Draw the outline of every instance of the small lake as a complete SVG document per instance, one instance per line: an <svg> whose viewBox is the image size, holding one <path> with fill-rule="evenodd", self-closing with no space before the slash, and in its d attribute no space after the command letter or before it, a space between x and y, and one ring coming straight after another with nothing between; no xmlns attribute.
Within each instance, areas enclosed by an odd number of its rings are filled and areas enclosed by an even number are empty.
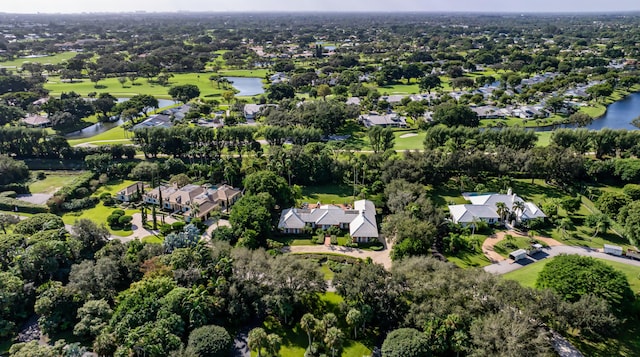
<svg viewBox="0 0 640 357"><path fill-rule="evenodd" d="M588 129L597 130L605 128L618 129L639 130L635 126L631 125L631 121L640 115L640 93L632 93L627 97L608 106L607 112L603 117L596 119L587 127Z"/></svg>
<svg viewBox="0 0 640 357"><path fill-rule="evenodd" d="M234 83L231 85L240 92L235 94L238 96L252 96L262 94L266 93L265 92L263 87L262 78L248 77L223 77Z"/></svg>
<svg viewBox="0 0 640 357"><path fill-rule="evenodd" d="M73 132L65 135L65 138L70 139L80 139L89 138L111 129L115 127L123 124L124 123L121 119L114 122L105 122L103 123L99 122L89 126L79 131ZM174 105L175 103L174 101L165 99L158 99L159 108L162 108ZM116 98L119 103L129 100L129 98Z"/></svg>

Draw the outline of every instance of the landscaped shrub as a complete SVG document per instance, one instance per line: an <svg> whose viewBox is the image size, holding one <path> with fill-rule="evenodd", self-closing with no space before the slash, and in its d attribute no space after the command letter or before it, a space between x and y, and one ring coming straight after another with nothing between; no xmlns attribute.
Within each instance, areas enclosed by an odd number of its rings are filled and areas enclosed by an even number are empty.
<svg viewBox="0 0 640 357"><path fill-rule="evenodd" d="M115 204L115 200L113 198L110 193L107 192L100 194L99 198L102 202L104 206L112 206Z"/></svg>
<svg viewBox="0 0 640 357"><path fill-rule="evenodd" d="M186 223L181 221L177 221L177 222L172 223L172 230L175 231L180 231L185 227Z"/></svg>
<svg viewBox="0 0 640 357"><path fill-rule="evenodd" d="M125 214L125 211L121 209L115 209L112 213L112 214L119 215L121 216Z"/></svg>
<svg viewBox="0 0 640 357"><path fill-rule="evenodd" d="M119 226L126 230L132 229L131 228L132 224L131 224L133 217L128 215L124 215L119 217L118 222Z"/></svg>
<svg viewBox="0 0 640 357"><path fill-rule="evenodd" d="M87 197L83 198L70 200L72 201L62 203L61 208L64 211L79 211L81 210L95 207L99 200L98 198L94 197Z"/></svg>
<svg viewBox="0 0 640 357"><path fill-rule="evenodd" d="M58 229L64 227L64 223L60 217L53 214L47 213L42 214L38 214L21 221L14 228L14 233L19 234L27 235L29 236L43 230L49 230Z"/></svg>
<svg viewBox="0 0 640 357"><path fill-rule="evenodd" d="M113 229L118 229L123 227L121 222L120 221L121 217L125 217L125 213L122 209L117 209L112 212L110 216L107 217L107 224Z"/></svg>
<svg viewBox="0 0 640 357"><path fill-rule="evenodd" d="M167 235L173 231L171 230L173 230L171 225L164 223L166 224L162 224L159 229L161 234L166 236Z"/></svg>
<svg viewBox="0 0 640 357"><path fill-rule="evenodd" d="M74 179L69 183L56 192L55 196L60 196L65 200L73 198L80 198L89 193L89 191L87 188L94 177L94 173L88 172L74 178ZM79 190L80 188L84 188L84 190Z"/></svg>
<svg viewBox="0 0 640 357"><path fill-rule="evenodd" d="M337 245L338 244L338 240L336 236L334 235L332 235L330 239L331 240L331 244L333 245Z"/></svg>
<svg viewBox="0 0 640 357"><path fill-rule="evenodd" d="M318 244L324 244L324 239L326 238L322 235L323 236L317 236L315 240L315 243Z"/></svg>
<svg viewBox="0 0 640 357"><path fill-rule="evenodd" d="M0 197L0 210L16 212L33 213L45 213L49 212L49 208L47 206L35 204L29 202L18 200L14 198L8 197Z"/></svg>
<svg viewBox="0 0 640 357"><path fill-rule="evenodd" d="M19 194L26 194L30 193L29 187L27 185L20 183L9 183L11 184L4 185L0 185L0 191L14 191Z"/></svg>
<svg viewBox="0 0 640 357"><path fill-rule="evenodd" d="M6 197L15 198L17 197L17 193L14 191L3 191L5 192L0 192L0 197Z"/></svg>

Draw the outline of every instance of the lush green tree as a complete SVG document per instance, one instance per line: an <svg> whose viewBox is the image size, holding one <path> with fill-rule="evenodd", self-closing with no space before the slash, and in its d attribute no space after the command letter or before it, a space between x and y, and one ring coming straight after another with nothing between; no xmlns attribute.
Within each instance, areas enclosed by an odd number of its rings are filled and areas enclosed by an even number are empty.
<svg viewBox="0 0 640 357"><path fill-rule="evenodd" d="M171 96L173 100L182 102L184 104L199 96L200 92L199 88L193 84L187 84L183 85L174 86L169 89L168 94Z"/></svg>
<svg viewBox="0 0 640 357"><path fill-rule="evenodd" d="M4 185L12 183L20 182L28 178L29 174L28 168L24 162L15 160L12 158L4 155L0 155L0 185Z"/></svg>
<svg viewBox="0 0 640 357"><path fill-rule="evenodd" d="M108 241L110 237L110 233L103 225L101 226L89 219L78 219L71 228L71 239L79 243L79 253L82 258L89 259L93 258L94 254L104 246Z"/></svg>
<svg viewBox="0 0 640 357"><path fill-rule="evenodd" d="M364 321L364 317L363 314L357 309L353 308L348 311L348 312L346 316L346 321L349 325L353 327L354 331L354 339L357 339L358 334L357 333L358 328L361 326Z"/></svg>
<svg viewBox="0 0 640 357"><path fill-rule="evenodd" d="M422 91L426 91L430 94L432 89L440 88L442 85L441 79L437 75L433 74L431 74L420 79L419 84L419 89Z"/></svg>
<svg viewBox="0 0 640 357"><path fill-rule="evenodd" d="M231 212L229 220L236 235L242 238L243 247L256 248L264 245L273 228L273 219L271 211L276 203L269 193L264 192L256 195L245 195L235 203ZM254 235L245 235L250 231Z"/></svg>
<svg viewBox="0 0 640 357"><path fill-rule="evenodd" d="M312 338L312 334L316 329L319 322L314 316L313 314L309 313L305 313L302 317L300 321L300 325L303 330L307 333L308 337L308 349L311 348L312 342L313 342Z"/></svg>
<svg viewBox="0 0 640 357"><path fill-rule="evenodd" d="M25 318L27 313L27 304L24 287L24 281L19 277L9 272L0 271L0 338L9 338L15 331L16 327L16 323Z"/></svg>
<svg viewBox="0 0 640 357"><path fill-rule="evenodd" d="M37 290L38 296L34 306L34 310L39 316L38 323L40 328L44 333L49 334L59 333L72 328L77 323L76 316L77 309L82 305L82 301L76 291L63 286L59 281L50 281L40 286Z"/></svg>
<svg viewBox="0 0 640 357"><path fill-rule="evenodd" d="M4 232L2 233L7 234L7 230L6 229L8 226L16 224L20 222L19 216L15 216L10 214L0 214L0 229Z"/></svg>
<svg viewBox="0 0 640 357"><path fill-rule="evenodd" d="M224 357L228 356L232 346L233 340L227 331L222 327L214 325L207 325L194 329L189 335L187 347L190 353L197 357Z"/></svg>
<svg viewBox="0 0 640 357"><path fill-rule="evenodd" d="M318 86L317 91L317 95L323 98L323 100L326 100L326 96L330 95L331 93L331 88L326 84L322 84Z"/></svg>
<svg viewBox="0 0 640 357"><path fill-rule="evenodd" d="M585 219L585 225L589 227L594 229L593 237L594 237L601 233L606 233L611 225L611 219L605 214L596 214L598 213L589 215Z"/></svg>
<svg viewBox="0 0 640 357"><path fill-rule="evenodd" d="M326 332L324 337L324 341L327 346L331 351L332 357L334 357L336 352L341 348L344 338L342 331L336 327L330 327Z"/></svg>
<svg viewBox="0 0 640 357"><path fill-rule="evenodd" d="M618 310L629 309L635 298L634 294L625 275L604 262L593 258L574 255L560 255L547 264L539 274L535 286L542 288L549 288L555 291L567 301L576 302L583 296L587 294L592 294L605 300Z"/></svg>
<svg viewBox="0 0 640 357"><path fill-rule="evenodd" d="M293 206L295 202L293 193L286 180L275 173L267 170L262 170L246 176L243 182L245 190L245 195L256 195L260 193L267 193L275 200L275 204L279 206L282 209Z"/></svg>
<svg viewBox="0 0 640 357"><path fill-rule="evenodd" d="M290 84L284 83L277 83L270 85L267 91L268 92L267 97L272 101L279 101L283 99L290 98L294 98L295 94L295 90Z"/></svg>
<svg viewBox="0 0 640 357"><path fill-rule="evenodd" d="M604 213L614 218L616 218L622 207L629 203L629 197L622 193L618 192L613 192L607 191L602 193L600 197L596 200L595 204L598 209Z"/></svg>
<svg viewBox="0 0 640 357"><path fill-rule="evenodd" d="M75 336L88 337L94 338L100 334L107 326L113 312L107 301L103 300L90 300L77 310L77 318L79 321L74 327L73 332Z"/></svg>
<svg viewBox="0 0 640 357"><path fill-rule="evenodd" d="M37 341L32 341L24 343L17 343L12 345L9 351L9 356L14 357L32 357L36 356L41 357L57 357L58 353L49 345L42 345Z"/></svg>
<svg viewBox="0 0 640 357"><path fill-rule="evenodd" d="M431 355L429 345L429 341L424 333L412 328L402 328L391 331L386 337L381 348L383 357L426 357Z"/></svg>
<svg viewBox="0 0 640 357"><path fill-rule="evenodd" d="M367 134L370 140L370 144L373 149L375 153L383 152L393 148L395 137L392 130L389 128L385 128L378 126L373 126L368 129Z"/></svg>
<svg viewBox="0 0 640 357"><path fill-rule="evenodd" d="M141 180L150 181L153 177L157 177L159 174L159 166L157 163L153 163L144 161L136 165L131 172L132 178Z"/></svg>
<svg viewBox="0 0 640 357"><path fill-rule="evenodd" d="M256 350L259 357L261 356L261 351L263 347L266 347L267 343L267 335L264 329L260 327L257 327L248 332L248 336L247 343L251 351Z"/></svg>
<svg viewBox="0 0 640 357"><path fill-rule="evenodd" d="M416 121L423 116L426 110L425 106L420 102L416 101L410 101L406 106L405 110L407 114L408 115Z"/></svg>
<svg viewBox="0 0 640 357"><path fill-rule="evenodd" d="M462 126L477 127L479 124L479 120L476 113L471 110L468 106L455 104L446 103L440 105L435 108L433 116L434 122L441 123L447 126Z"/></svg>

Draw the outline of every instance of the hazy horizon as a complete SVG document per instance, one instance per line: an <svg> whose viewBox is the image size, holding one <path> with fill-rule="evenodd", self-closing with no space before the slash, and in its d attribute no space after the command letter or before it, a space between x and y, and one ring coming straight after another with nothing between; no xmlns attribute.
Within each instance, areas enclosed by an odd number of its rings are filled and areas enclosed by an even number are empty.
<svg viewBox="0 0 640 357"><path fill-rule="evenodd" d="M9 2L3 5L0 12L29 14L44 13L119 13L144 11L149 12L422 12L503 13L603 13L640 11L640 2L636 0L614 0L607 2L588 0L579 1L575 0L561 1L541 0L534 2L527 1L489 0L482 1L459 0L454 3L444 0L434 0L426 2L410 0L352 0L348 1L338 0L307 1L267 0L239 0L232 2L216 0L211 1L201 0L114 0L103 3L72 0L24 0Z"/></svg>

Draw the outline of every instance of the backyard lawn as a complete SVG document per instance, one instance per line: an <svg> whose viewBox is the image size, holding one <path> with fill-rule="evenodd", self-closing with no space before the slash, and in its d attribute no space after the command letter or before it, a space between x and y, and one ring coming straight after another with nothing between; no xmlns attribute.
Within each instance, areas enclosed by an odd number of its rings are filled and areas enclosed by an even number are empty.
<svg viewBox="0 0 640 357"><path fill-rule="evenodd" d="M302 198L297 201L300 202L305 202L314 204L320 202L323 204L341 204L353 202L353 187L349 186L329 185L324 185L322 186L307 186L302 188Z"/></svg>

